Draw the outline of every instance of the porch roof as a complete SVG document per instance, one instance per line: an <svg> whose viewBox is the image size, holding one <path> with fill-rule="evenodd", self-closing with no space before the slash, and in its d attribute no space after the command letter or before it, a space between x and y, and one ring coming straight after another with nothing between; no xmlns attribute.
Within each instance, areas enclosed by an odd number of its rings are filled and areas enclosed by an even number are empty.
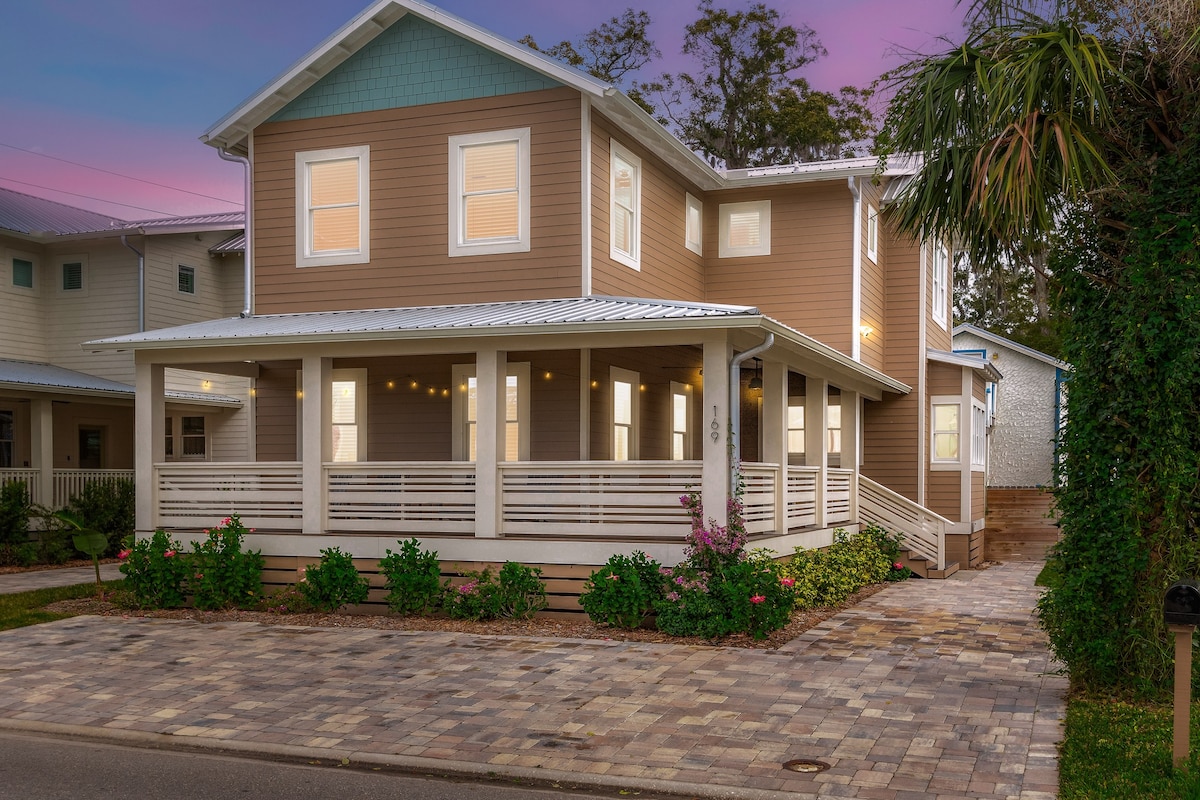
<svg viewBox="0 0 1200 800"><path fill-rule="evenodd" d="M871 386L876 391L908 393L911 387L763 314L756 307L593 295L585 297L455 305L247 316L221 319L91 341L84 345L97 350L168 350L191 348L453 338L467 336L569 335L607 332L742 329L758 329L776 334L778 345L800 352L834 372Z"/></svg>
<svg viewBox="0 0 1200 800"><path fill-rule="evenodd" d="M0 359L0 389L23 391L33 391L80 396L126 398L132 401L135 395L135 386L45 363ZM242 406L241 401L234 397L194 392L166 391L167 400L184 403L220 406Z"/></svg>

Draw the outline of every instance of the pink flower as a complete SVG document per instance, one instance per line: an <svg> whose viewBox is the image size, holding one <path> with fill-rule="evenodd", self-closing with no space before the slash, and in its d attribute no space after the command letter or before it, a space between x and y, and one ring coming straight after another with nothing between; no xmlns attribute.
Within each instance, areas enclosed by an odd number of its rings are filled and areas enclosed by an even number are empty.
<svg viewBox="0 0 1200 800"><path fill-rule="evenodd" d="M169 558L176 555L176 550L167 550L163 554L164 558Z"/></svg>
<svg viewBox="0 0 1200 800"><path fill-rule="evenodd" d="M123 549L118 553L118 557L120 560L124 560L128 558L131 554L131 549Z"/></svg>
<svg viewBox="0 0 1200 800"><path fill-rule="evenodd" d="M227 517L222 520L221 525L223 526L227 526L231 524L231 517Z"/></svg>
<svg viewBox="0 0 1200 800"><path fill-rule="evenodd" d="M755 595L750 598L750 602L754 604L760 604L766 600L765 596L759 595Z"/></svg>
<svg viewBox="0 0 1200 800"><path fill-rule="evenodd" d="M671 601L675 601L679 600L680 596L677 592L672 591L665 595L667 599Z"/></svg>
<svg viewBox="0 0 1200 800"><path fill-rule="evenodd" d="M207 535L210 534L210 530L209 529L205 529L204 528L203 533Z"/></svg>
<svg viewBox="0 0 1200 800"><path fill-rule="evenodd" d="M611 574L605 577L609 580L610 580L614 581L619 580L619 575L613 574Z"/></svg>
<svg viewBox="0 0 1200 800"><path fill-rule="evenodd" d="M901 570L905 567L904 566L901 562L895 562L892 567L896 570Z"/></svg>
<svg viewBox="0 0 1200 800"><path fill-rule="evenodd" d="M782 577L781 580L781 584L786 587L793 587L795 583L795 579L790 577Z"/></svg>

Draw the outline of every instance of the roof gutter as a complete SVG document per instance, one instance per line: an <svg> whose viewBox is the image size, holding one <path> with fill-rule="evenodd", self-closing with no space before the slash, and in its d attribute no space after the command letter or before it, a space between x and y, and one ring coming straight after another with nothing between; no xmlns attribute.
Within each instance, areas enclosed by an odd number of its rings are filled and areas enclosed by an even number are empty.
<svg viewBox="0 0 1200 800"><path fill-rule="evenodd" d="M733 497L737 489L737 475L740 456L740 364L766 351L774 344L775 334L768 332L764 341L759 345L734 356L730 363L729 385L730 433L730 467L729 486L730 496Z"/></svg>
<svg viewBox="0 0 1200 800"><path fill-rule="evenodd" d="M134 252L138 258L138 333L146 331L145 324L145 260L143 251L140 251L129 243L126 234L121 234L120 239L122 245Z"/></svg>
<svg viewBox="0 0 1200 800"><path fill-rule="evenodd" d="M246 244L244 254L244 279L243 306L240 316L246 318L252 315L252 298L253 228L251 204L252 196L252 174L250 162L248 158L229 153L224 147L219 147L218 154L223 160L242 164L244 168L244 234Z"/></svg>

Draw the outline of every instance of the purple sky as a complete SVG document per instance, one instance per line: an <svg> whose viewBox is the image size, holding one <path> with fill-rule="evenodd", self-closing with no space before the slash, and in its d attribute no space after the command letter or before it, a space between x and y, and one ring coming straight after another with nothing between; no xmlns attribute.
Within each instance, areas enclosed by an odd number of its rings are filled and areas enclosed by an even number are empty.
<svg viewBox="0 0 1200 800"><path fill-rule="evenodd" d="M197 138L208 127L368 5L361 0L4 0L0 47L0 186L129 219L234 210L241 206L241 167L224 162ZM904 59L897 52L941 50L936 37L961 38L961 10L950 0L774 0L787 23L813 27L830 54L803 72L814 87L833 90L845 84L864 85ZM630 0L441 0L440 7L513 40L529 32L543 46L583 33L631 5ZM664 56L647 75L690 68L679 52L684 25L697 17L696 0L655 0L644 5L654 20L650 33ZM717 7L746 8L744 0L716 1ZM108 174L63 161L108 170Z"/></svg>

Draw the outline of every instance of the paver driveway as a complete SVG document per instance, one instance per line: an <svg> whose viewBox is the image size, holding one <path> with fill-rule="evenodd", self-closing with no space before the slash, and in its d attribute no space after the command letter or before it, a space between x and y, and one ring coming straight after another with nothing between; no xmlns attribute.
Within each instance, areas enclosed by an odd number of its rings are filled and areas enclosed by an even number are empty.
<svg viewBox="0 0 1200 800"><path fill-rule="evenodd" d="M195 743L253 751L284 752L439 769L580 780L599 784L734 798L1053 798L1057 788L1056 743L1060 737L1066 680L1056 675L1032 612L1038 563L1011 563L941 581L913 581L889 587L776 651L585 640L561 640L120 618L83 617L0 633L0 726ZM783 770L784 761L803 758L821 760L831 767L814 775Z"/></svg>

